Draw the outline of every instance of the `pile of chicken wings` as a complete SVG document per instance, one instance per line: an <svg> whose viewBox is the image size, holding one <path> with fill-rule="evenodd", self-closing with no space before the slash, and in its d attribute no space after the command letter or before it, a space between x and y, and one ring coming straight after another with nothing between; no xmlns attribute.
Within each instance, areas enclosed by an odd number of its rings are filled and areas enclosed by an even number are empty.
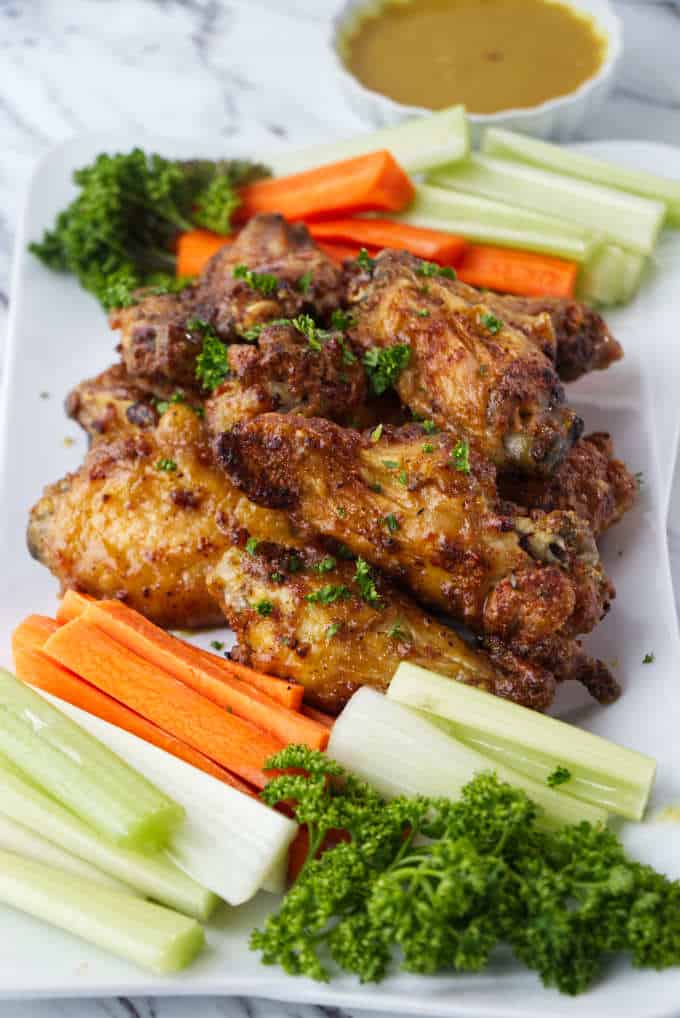
<svg viewBox="0 0 680 1018"><path fill-rule="evenodd" d="M257 217L212 258L199 280L178 294L140 293L138 303L110 315L119 336L119 363L77 387L66 399L66 412L88 432L91 444L81 469L48 486L30 514L29 549L67 587L101 598L120 598L163 627L187 629L228 623L239 640L231 655L261 670L303 682L311 702L336 712L362 683L384 690L401 660L408 660L536 709L547 708L560 681L577 680L602 704L614 700L620 690L605 664L587 655L578 641L606 615L615 592L600 562L596 539L632 506L637 485L604 433L583 436L583 423L566 400L563 383L618 360L623 352L599 315L572 300L511 298L477 291L403 251L384 250L375 258L335 264L312 242L305 226L271 215ZM198 369L208 332L226 353L224 377L212 392ZM257 288L257 273L276 278L274 284Z"/></svg>

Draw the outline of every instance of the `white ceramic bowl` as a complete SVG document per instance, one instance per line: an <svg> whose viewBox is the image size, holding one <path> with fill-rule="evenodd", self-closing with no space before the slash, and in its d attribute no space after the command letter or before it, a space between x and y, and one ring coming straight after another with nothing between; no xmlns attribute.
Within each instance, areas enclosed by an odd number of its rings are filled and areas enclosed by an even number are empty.
<svg viewBox="0 0 680 1018"><path fill-rule="evenodd" d="M541 138L551 138L564 141L576 135L587 119L598 111L613 86L615 69L623 51L622 24L608 0L563 0L572 8L590 15L607 43L606 54L600 69L573 92L528 108L509 109L490 114L468 114L473 143L478 140L482 130L488 126L499 126L519 131ZM340 54L340 48L344 34L360 10L376 6L376 0L345 0L333 21L330 42L331 58L336 69L342 91L354 111L363 119L376 126L393 125L403 120L433 112L424 108L404 105L364 86L346 67Z"/></svg>

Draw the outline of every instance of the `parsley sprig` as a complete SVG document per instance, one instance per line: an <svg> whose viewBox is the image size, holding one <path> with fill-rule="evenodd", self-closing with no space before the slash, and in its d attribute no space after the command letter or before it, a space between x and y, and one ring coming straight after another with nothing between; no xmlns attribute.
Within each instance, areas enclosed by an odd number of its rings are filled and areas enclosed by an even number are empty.
<svg viewBox="0 0 680 1018"><path fill-rule="evenodd" d="M270 296L275 293L279 286L279 281L275 275L268 273L260 273L251 269L247 266L243 264L238 264L232 269L232 274L235 279L243 279L249 287L255 290L264 296Z"/></svg>
<svg viewBox="0 0 680 1018"><path fill-rule="evenodd" d="M213 326L204 320L197 318L193 318L186 322L187 330L198 333L203 336L203 342L202 349L196 360L195 374L197 380L206 391L213 392L225 379L229 373L229 360L227 347L219 338Z"/></svg>
<svg viewBox="0 0 680 1018"><path fill-rule="evenodd" d="M396 344L388 347L371 347L364 354L363 361L373 392L377 395L381 395L396 383L403 370L409 365L411 357L411 347L407 344Z"/></svg>

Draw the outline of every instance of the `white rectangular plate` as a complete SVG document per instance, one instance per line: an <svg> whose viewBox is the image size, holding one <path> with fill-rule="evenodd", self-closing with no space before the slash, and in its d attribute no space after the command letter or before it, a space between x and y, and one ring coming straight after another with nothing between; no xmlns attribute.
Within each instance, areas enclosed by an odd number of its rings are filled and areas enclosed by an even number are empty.
<svg viewBox="0 0 680 1018"><path fill-rule="evenodd" d="M620 702L605 709L585 700L576 690L565 690L556 710L564 717L659 759L659 778L652 810L680 797L678 636L665 536L666 499L680 416L677 395L678 359L674 345L680 330L680 309L671 299L680 281L680 237L663 240L658 267L635 304L610 316L626 348L626 360L608 372L591 376L574 387L570 397L585 416L588 429L610 429L619 451L633 470L644 470L645 482L638 506L603 541L603 557L619 592L610 615L587 642L591 650L611 663L625 690ZM535 978L502 956L481 976L421 978L397 974L378 987L364 987L347 977L322 986L263 967L247 947L249 932L276 903L264 894L245 908L226 911L208 930L209 950L184 976L157 979L17 912L0 907L0 994L4 997L145 994L247 994L283 1000L425 1015L526 1016L563 1016L581 1014L637 1018L676 1015L680 993L680 969L658 974L617 966L584 998L571 999L543 989ZM35 173L17 241L11 323L4 374L4 424L0 454L0 497L4 515L0 539L3 587L0 603L0 662L11 665L10 636L13 626L28 612L55 612L56 583L44 568L30 560L24 538L27 513L44 485L80 465L86 440L63 414L62 398L74 383L112 363L115 342L96 303L71 280L46 271L24 251L28 240L36 238L71 197L70 171L103 150L140 143L171 155L194 154L199 146L151 138L107 138L75 139L52 152ZM629 829L627 836L651 862L680 872L680 833L669 824ZM680 174L680 151L654 146L637 146L635 161L653 170L663 152L665 171ZM238 137L229 154L258 150L248 138ZM654 664L642 666L642 658L653 651ZM611 155L623 155L618 143Z"/></svg>

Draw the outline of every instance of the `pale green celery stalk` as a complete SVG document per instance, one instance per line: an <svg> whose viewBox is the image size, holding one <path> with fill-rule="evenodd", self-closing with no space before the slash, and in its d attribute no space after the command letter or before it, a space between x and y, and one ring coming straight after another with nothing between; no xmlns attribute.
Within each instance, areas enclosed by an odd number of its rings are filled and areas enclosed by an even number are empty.
<svg viewBox="0 0 680 1018"><path fill-rule="evenodd" d="M4 669L0 669L0 752L11 760L35 782L88 823L117 842L133 847L155 848L167 843L172 832L182 821L184 812L182 808L116 755L35 692Z"/></svg>
<svg viewBox="0 0 680 1018"><path fill-rule="evenodd" d="M626 251L622 283L622 302L626 303L633 298L638 291L649 260L642 256L630 251Z"/></svg>
<svg viewBox="0 0 680 1018"><path fill-rule="evenodd" d="M153 972L163 974L177 971L187 966L202 950L205 940L203 929L195 920L137 898L108 889L93 881L87 880L58 868L22 858L13 853L0 850L0 901L47 922Z"/></svg>
<svg viewBox="0 0 680 1018"><path fill-rule="evenodd" d="M428 174L427 183L483 196L569 220L595 233L600 233L608 240L642 254L650 254L654 249L665 215L665 206L659 202L532 167L525 164L479 155L471 155L466 161L441 168Z"/></svg>
<svg viewBox="0 0 680 1018"><path fill-rule="evenodd" d="M458 106L423 117L408 121L395 126L383 128L369 134L355 135L350 139L288 152L277 152L262 158L276 176L288 175L326 164L385 149L389 150L400 165L409 173L418 173L465 158L469 151L469 132L464 107Z"/></svg>
<svg viewBox="0 0 680 1018"><path fill-rule="evenodd" d="M0 849L12 852L24 858L58 867L79 876L95 881L112 890L135 895L139 893L127 885L119 881L76 856L66 851L27 827L12 820L4 814L0 814Z"/></svg>
<svg viewBox="0 0 680 1018"><path fill-rule="evenodd" d="M474 242L514 248L555 256L582 263L588 261L600 240L581 227L549 215L541 214L497 201L440 187L418 185L413 203L406 211L391 217L410 225L440 230L461 236Z"/></svg>
<svg viewBox="0 0 680 1018"><path fill-rule="evenodd" d="M653 759L576 727L430 671L404 662L398 667L387 694L390 701L435 715L446 722L446 731L502 763L506 763L542 784L558 765L564 767L571 773L570 779L558 787L565 793L631 819L642 819L654 780L656 763Z"/></svg>
<svg viewBox="0 0 680 1018"><path fill-rule="evenodd" d="M334 724L327 753L349 771L365 780L388 798L400 796L458 797L462 789L476 774L493 771L499 779L523 790L540 809L540 822L548 826L559 826L587 821L594 824L606 823L606 810L535 781L485 756L435 727L415 711L367 687L363 687L354 694Z"/></svg>
<svg viewBox="0 0 680 1018"><path fill-rule="evenodd" d="M144 895L185 913L201 919L208 918L220 901L216 896L186 875L163 856L139 852L117 845L86 825L76 816L22 778L11 765L8 769L0 757L0 812L14 822L21 824L73 855L121 881Z"/></svg>
<svg viewBox="0 0 680 1018"><path fill-rule="evenodd" d="M578 298L590 304L604 307L617 305L626 302L626 276L628 264L628 255L635 258L643 257L627 252L618 245L605 244L595 252L592 258L582 269L577 279L576 294Z"/></svg>
<svg viewBox="0 0 680 1018"><path fill-rule="evenodd" d="M124 730L86 713L70 704L63 704L50 697L70 717L112 750L122 756L162 789L170 793L186 808L185 823L175 834L166 851L175 864L234 906L242 904L254 896L261 888L282 890L289 847L298 830L295 823L256 798L242 793Z"/></svg>
<svg viewBox="0 0 680 1018"><path fill-rule="evenodd" d="M680 227L680 181L644 171L636 170L603 160L573 149L563 147L499 128L487 128L484 133L481 150L488 155L524 162L545 170L551 170L662 202L667 206L667 223Z"/></svg>

